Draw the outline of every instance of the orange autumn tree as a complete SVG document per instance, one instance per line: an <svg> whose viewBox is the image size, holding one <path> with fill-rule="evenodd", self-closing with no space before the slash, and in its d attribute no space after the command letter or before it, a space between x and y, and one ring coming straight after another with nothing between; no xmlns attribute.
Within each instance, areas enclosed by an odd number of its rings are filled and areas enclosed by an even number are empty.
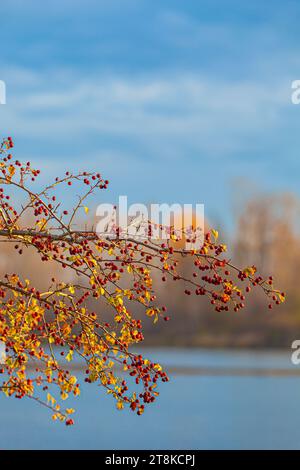
<svg viewBox="0 0 300 470"><path fill-rule="evenodd" d="M10 152L13 146L12 138L6 138L0 148L0 241L10 242L21 256L26 249L33 249L44 263L55 263L63 274L54 278L46 291L40 291L26 279L13 272L7 273L0 281L0 340L5 346L5 359L0 369L3 379L0 388L7 396L19 398L28 397L49 408L53 418L63 421L68 425L73 424L72 414L74 410L61 405L70 395L80 396L80 385L76 376L68 370L69 363L76 360L85 364L85 382L100 385L116 400L116 406L120 409L127 405L139 415L143 413L145 405L154 401L159 394L158 383L168 381L168 377L160 365L132 351L132 347L143 341L142 320L134 318L132 311L135 304L142 305L146 313L155 323L161 318L168 320L165 306L157 305L152 280L153 272L160 273L162 283L175 280L184 295L205 296L217 312L243 309L246 295L254 285L260 287L269 299L269 308L284 301L284 294L274 289L272 278L264 279L257 275L255 266L240 269L232 265L226 254L226 247L218 242L218 233L213 230L206 232L203 246L198 250L185 250L175 232L168 243L146 240L99 237L93 230L74 230L74 220L80 211L87 211L86 200L97 190L107 189L108 183L99 173L67 173L37 193L33 188L40 171L32 168L30 162L24 164L14 159ZM56 190L60 185L67 188L74 183L82 188L81 197L70 212L57 199ZM194 262L194 271L189 279L180 275L180 259L189 257ZM109 322L100 318L103 302L112 309ZM74 275L72 283L63 281L66 270ZM91 297L98 307L92 311L89 306ZM29 227L26 220L33 220Z"/></svg>

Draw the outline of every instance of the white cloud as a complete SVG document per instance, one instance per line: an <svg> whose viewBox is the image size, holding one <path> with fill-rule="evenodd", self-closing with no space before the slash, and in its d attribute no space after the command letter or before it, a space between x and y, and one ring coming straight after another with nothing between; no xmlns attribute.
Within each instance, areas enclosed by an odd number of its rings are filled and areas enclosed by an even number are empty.
<svg viewBox="0 0 300 470"><path fill-rule="evenodd" d="M107 75L80 76L68 70L59 70L49 73L39 73L28 70L6 71L7 95L7 105L0 110L4 117L4 128L14 131L19 135L33 138L37 135L46 139L53 135L59 140L62 136L82 138L94 134L113 136L124 136L135 139L158 150L166 145L176 148L178 144L188 144L192 142L194 147L212 153L222 151L223 155L243 147L247 139L276 129L281 124L281 111L290 105L289 82L254 82L242 81L236 83L223 80L211 80L207 77L195 74L178 74L162 76L135 77Z"/></svg>

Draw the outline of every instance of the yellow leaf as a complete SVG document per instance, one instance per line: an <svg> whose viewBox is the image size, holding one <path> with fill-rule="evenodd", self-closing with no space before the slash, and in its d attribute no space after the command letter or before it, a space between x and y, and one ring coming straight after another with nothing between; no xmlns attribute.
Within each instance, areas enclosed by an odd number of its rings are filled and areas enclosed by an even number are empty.
<svg viewBox="0 0 300 470"><path fill-rule="evenodd" d="M45 218L43 218L38 222L36 224L40 229L44 227L46 225L47 221Z"/></svg>
<svg viewBox="0 0 300 470"><path fill-rule="evenodd" d="M104 287L100 287L98 290L98 292L102 295L104 295L105 291L103 288Z"/></svg>
<svg viewBox="0 0 300 470"><path fill-rule="evenodd" d="M72 294L76 293L75 292L75 290L73 286L70 286L69 288L69 292Z"/></svg>
<svg viewBox="0 0 300 470"><path fill-rule="evenodd" d="M248 276L253 276L255 274L256 270L256 269L253 265L252 267L248 267L243 270L244 273Z"/></svg>
<svg viewBox="0 0 300 470"><path fill-rule="evenodd" d="M86 206L84 206L84 210L87 215L89 211L89 208Z"/></svg>
<svg viewBox="0 0 300 470"><path fill-rule="evenodd" d="M14 175L16 170L14 166L12 165L11 164L8 168L8 170L11 178L13 175Z"/></svg>
<svg viewBox="0 0 300 470"><path fill-rule="evenodd" d="M52 396L49 392L47 395L47 401L49 404L50 402L52 406L54 406L56 402L55 398L53 397Z"/></svg>
<svg viewBox="0 0 300 470"><path fill-rule="evenodd" d="M155 314L155 310L152 308L150 308L146 310L146 315L150 317L151 317Z"/></svg>
<svg viewBox="0 0 300 470"><path fill-rule="evenodd" d="M80 395L80 391L79 387L77 387L75 388L73 394L74 392L74 396L79 396Z"/></svg>
<svg viewBox="0 0 300 470"><path fill-rule="evenodd" d="M73 357L73 350L70 350L68 354L66 355L66 359L69 363L72 359Z"/></svg>
<svg viewBox="0 0 300 470"><path fill-rule="evenodd" d="M62 400L66 400L68 397L68 393L64 392L62 392L61 395Z"/></svg>
<svg viewBox="0 0 300 470"><path fill-rule="evenodd" d="M218 231L213 229L212 228L212 232L211 230L213 237L214 235L215 240L217 240L219 235Z"/></svg>
<svg viewBox="0 0 300 470"><path fill-rule="evenodd" d="M124 408L124 405L122 401L118 401L116 406L118 407L116 408L120 410Z"/></svg>

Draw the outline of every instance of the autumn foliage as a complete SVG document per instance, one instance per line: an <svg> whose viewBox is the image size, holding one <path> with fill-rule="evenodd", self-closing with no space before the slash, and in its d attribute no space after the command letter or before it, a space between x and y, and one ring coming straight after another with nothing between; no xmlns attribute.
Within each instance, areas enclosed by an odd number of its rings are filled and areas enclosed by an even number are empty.
<svg viewBox="0 0 300 470"><path fill-rule="evenodd" d="M34 399L51 410L53 419L63 421L68 425L73 424L72 414L74 410L61 405L71 395L80 396L80 384L73 371L72 362L84 366L85 382L99 385L116 400L117 408L129 407L140 415L146 405L152 403L158 396L159 382L168 382L168 376L159 364L132 351L132 347L143 341L142 321L133 317L134 303L142 306L146 315L156 322L169 319L166 306L157 304L152 279L153 272L159 273L162 282L176 282L183 295L205 296L217 312L243 309L246 295L256 286L264 291L268 299L269 308L284 301L284 293L274 289L272 277L265 279L257 275L255 266L238 269L226 256L226 246L218 242L218 231L211 230L206 233L204 245L198 250L186 250L174 234L168 243L146 240L99 237L93 229L77 230L73 227L76 218L88 212L87 200L95 191L107 189L109 183L101 174L84 172L75 175L69 171L39 192L34 189L36 179L41 171L32 168L30 161L24 164L12 158L12 138L3 140L0 151L0 241L12 244L21 257L27 248L35 250L43 263L56 263L62 276L53 277L47 291L39 291L27 278L21 278L13 269L0 280L0 340L5 346L6 356L0 370L3 380L0 388L9 397ZM57 198L57 188L62 186L72 191L72 184L81 189L81 195L70 212ZM192 258L194 267L190 277L186 278L180 274L180 260L184 257ZM111 309L110 321L104 321L101 314L104 303ZM98 307L92 312L87 301L92 298ZM72 282L65 282L67 271Z"/></svg>

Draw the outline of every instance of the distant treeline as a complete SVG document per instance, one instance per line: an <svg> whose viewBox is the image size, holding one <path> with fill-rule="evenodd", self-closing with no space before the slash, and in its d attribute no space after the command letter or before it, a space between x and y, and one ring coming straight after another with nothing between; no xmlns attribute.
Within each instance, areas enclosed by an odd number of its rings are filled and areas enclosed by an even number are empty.
<svg viewBox="0 0 300 470"><path fill-rule="evenodd" d="M200 297L186 296L176 282L162 283L159 277L155 279L159 302L167 305L171 319L168 323L161 321L154 325L150 319L141 312L134 312L143 319L145 340L145 345L221 347L250 347L265 348L290 347L292 341L300 337L300 294L299 283L300 259L299 202L291 195L277 195L273 196L257 195L242 203L243 210L235 214L236 226L234 232L223 241L231 247L231 252L227 254L239 266L256 265L260 273L267 276L272 274L278 287L287 293L287 301L277 309L269 310L266 298L259 290L249 297L247 308L238 313L232 312L215 313L207 300ZM37 254L28 249L20 257L10 243L1 243L0 272L5 273L18 273L41 289L47 289L52 276L58 274L50 263L42 263ZM111 313L102 303L94 302L93 309L100 317L109 319ZM196 268L188 261L184 261L182 268L187 273ZM222 226L218 225L219 232L222 239ZM66 283L72 279L65 278Z"/></svg>

